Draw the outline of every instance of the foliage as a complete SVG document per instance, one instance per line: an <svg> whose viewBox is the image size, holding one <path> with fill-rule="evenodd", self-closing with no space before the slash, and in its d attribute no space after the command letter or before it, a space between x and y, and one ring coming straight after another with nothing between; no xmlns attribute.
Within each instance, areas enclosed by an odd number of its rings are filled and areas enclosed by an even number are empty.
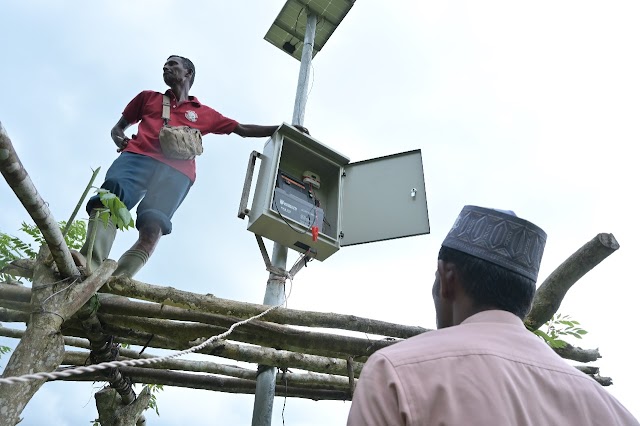
<svg viewBox="0 0 640 426"><path fill-rule="evenodd" d="M131 214L124 204L117 196L106 189L98 188L96 191L99 196L101 201L105 208L106 209L100 213L100 218L107 227L109 217L111 217L112 221L117 227L118 229L125 230L134 226L135 224Z"/></svg>
<svg viewBox="0 0 640 426"><path fill-rule="evenodd" d="M45 243L44 237L37 226L22 222L19 230L28 236L32 243L25 242L25 238L19 238L0 231L0 270L13 260L24 258L36 258L38 247ZM96 192L105 208L100 212L100 218L106 226L110 217L117 228L123 230L134 227L135 223L129 211L119 198L108 190L99 188ZM68 248L72 250L80 250L87 238L87 226L84 220L74 220L64 236ZM7 274L0 273L0 281L11 282L15 279ZM66 220L59 222L60 231L64 233L67 224Z"/></svg>
<svg viewBox="0 0 640 426"><path fill-rule="evenodd" d="M23 221L19 230L28 236L34 242L28 243L23 239L0 232L0 270L13 260L24 258L35 258L37 254L37 247L45 243L44 237L36 225L31 225ZM82 246L86 237L86 223L81 220L75 220L71 225L67 233L64 238L67 245L70 249L79 250ZM0 274L0 281L9 281L11 277L7 274ZM66 227L66 221L62 221L58 223L61 231Z"/></svg>
<svg viewBox="0 0 640 426"><path fill-rule="evenodd" d="M536 330L532 330L532 332L544 340L551 348L564 348L567 344L567 342L561 339L560 336L572 336L581 340L583 335L587 334L587 331L581 328L579 322L571 319L569 315L564 315L557 313L543 326L546 326L546 332L541 329Z"/></svg>
<svg viewBox="0 0 640 426"><path fill-rule="evenodd" d="M148 407L154 410L159 417L159 411L157 402L157 398L156 394L161 391L163 390L163 385L155 384L147 384L146 383L145 388L149 389L150 394L151 394Z"/></svg>
<svg viewBox="0 0 640 426"><path fill-rule="evenodd" d="M5 354L10 352L11 350L11 348L6 346L0 345L0 358Z"/></svg>

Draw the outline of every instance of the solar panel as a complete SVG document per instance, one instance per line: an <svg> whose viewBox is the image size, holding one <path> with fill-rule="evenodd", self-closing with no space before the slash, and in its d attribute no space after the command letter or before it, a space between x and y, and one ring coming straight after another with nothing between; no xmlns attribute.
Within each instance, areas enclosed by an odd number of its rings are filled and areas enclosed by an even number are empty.
<svg viewBox="0 0 640 426"><path fill-rule="evenodd" d="M302 50L308 11L312 12L317 16L318 20L314 42L313 55L314 57L322 48L354 4L356 0L287 0L285 4L266 34L264 39L298 60L301 59Z"/></svg>

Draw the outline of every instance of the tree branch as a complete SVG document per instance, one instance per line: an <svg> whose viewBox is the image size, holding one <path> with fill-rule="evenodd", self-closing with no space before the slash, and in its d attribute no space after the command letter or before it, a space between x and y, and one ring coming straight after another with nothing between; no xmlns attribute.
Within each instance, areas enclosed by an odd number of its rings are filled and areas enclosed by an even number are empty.
<svg viewBox="0 0 640 426"><path fill-rule="evenodd" d="M37 265L34 271L34 277L41 287L33 289L29 322L22 338L13 352L2 375L3 378L19 376L36 372L49 372L58 367L62 359L64 351L62 336L59 329L64 319L55 312L55 307L51 308L47 303L47 294L51 295L53 287L59 281L51 269L43 263L49 255L49 251L46 246L42 246L37 259ZM32 397L39 389L46 380L42 379L32 381L0 386L0 412L2 416L3 424L15 425L19 422L21 413Z"/></svg>
<svg viewBox="0 0 640 426"><path fill-rule="evenodd" d="M10 262L1 269L0 268L0 273L4 273L18 277L23 277L28 279L32 279L33 274L33 270L35 266L35 259L17 259Z"/></svg>
<svg viewBox="0 0 640 426"><path fill-rule="evenodd" d="M58 224L53 217L47 205L38 192L16 153L8 135L0 121L0 171L9 185L42 233L60 273L64 277L79 276L80 273L75 265Z"/></svg>
<svg viewBox="0 0 640 426"><path fill-rule="evenodd" d="M107 258L95 271L81 283L70 288L69 292L65 296L65 301L60 308L60 312L66 319L73 315L105 284L117 267L117 262Z"/></svg>
<svg viewBox="0 0 640 426"><path fill-rule="evenodd" d="M96 404L99 414L100 426L133 426L145 424L144 418L142 412L147 409L151 395L148 389L144 389L140 394L136 400L129 404L125 404L119 394L112 388L106 388L99 391L95 394ZM138 421L142 417L142 422Z"/></svg>
<svg viewBox="0 0 640 426"><path fill-rule="evenodd" d="M536 292L531 310L525 320L525 325L532 330L536 330L546 322L550 320L557 311L566 293L574 283L620 247L618 243L612 234L601 233L579 249L562 263L540 286Z"/></svg>
<svg viewBox="0 0 640 426"><path fill-rule="evenodd" d="M601 358L601 356L598 349L584 349L570 345L571 344L566 344L565 348L554 348L554 351L563 358L585 363L595 361L599 358Z"/></svg>

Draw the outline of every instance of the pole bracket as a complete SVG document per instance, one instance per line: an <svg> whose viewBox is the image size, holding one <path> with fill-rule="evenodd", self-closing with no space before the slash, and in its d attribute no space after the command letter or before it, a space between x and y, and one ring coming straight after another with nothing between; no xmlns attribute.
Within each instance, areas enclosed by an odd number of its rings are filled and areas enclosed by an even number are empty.
<svg viewBox="0 0 640 426"><path fill-rule="evenodd" d="M280 281L283 283L288 279L293 280L294 276L299 272L302 267L307 265L313 258L310 251L301 255L289 271L285 269L273 266L266 249L263 238L256 234L254 234L264 261L265 262L266 270L270 272L271 276L270 279Z"/></svg>

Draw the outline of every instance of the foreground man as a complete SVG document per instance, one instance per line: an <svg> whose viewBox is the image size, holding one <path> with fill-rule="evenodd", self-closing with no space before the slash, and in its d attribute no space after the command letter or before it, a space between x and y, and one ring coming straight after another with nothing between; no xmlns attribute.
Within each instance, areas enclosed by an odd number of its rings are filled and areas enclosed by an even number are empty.
<svg viewBox="0 0 640 426"><path fill-rule="evenodd" d="M132 277L143 267L153 252L161 236L172 232L171 218L185 198L196 178L195 158L186 160L169 158L163 152L159 140L159 133L164 124L163 116L163 93L151 91L142 91L126 106L120 119L111 131L111 136L121 153L108 170L102 187L117 195L130 211L138 202L136 227L139 231L139 239L120 258L114 275L124 275ZM168 96L170 116L168 123L172 126L188 126L199 130L204 135L209 133L222 134L234 133L243 137L270 137L278 127L247 124L241 124L200 103L196 97L188 95L195 78L195 67L189 59L174 55L169 57L163 67L163 80L170 88L164 94ZM91 271L95 270L108 256L115 238L116 230L111 221L107 227L90 219L87 235L91 235L94 225L98 228L91 261ZM77 264L85 267L89 244L87 240L79 253L73 253ZM92 219L96 216L96 208L103 207L97 195L88 201L87 211ZM137 134L130 139L123 133L127 128L140 122ZM300 130L308 133L304 127L295 126Z"/></svg>
<svg viewBox="0 0 640 426"><path fill-rule="evenodd" d="M637 421L622 405L594 380L568 364L540 339L524 327L522 320L530 309L547 234L535 225L508 212L466 205L442 244L438 259L433 294L439 330L425 333L376 352L365 364L357 386L348 420L348 425L453 425L575 426L598 425L639 425Z"/></svg>

